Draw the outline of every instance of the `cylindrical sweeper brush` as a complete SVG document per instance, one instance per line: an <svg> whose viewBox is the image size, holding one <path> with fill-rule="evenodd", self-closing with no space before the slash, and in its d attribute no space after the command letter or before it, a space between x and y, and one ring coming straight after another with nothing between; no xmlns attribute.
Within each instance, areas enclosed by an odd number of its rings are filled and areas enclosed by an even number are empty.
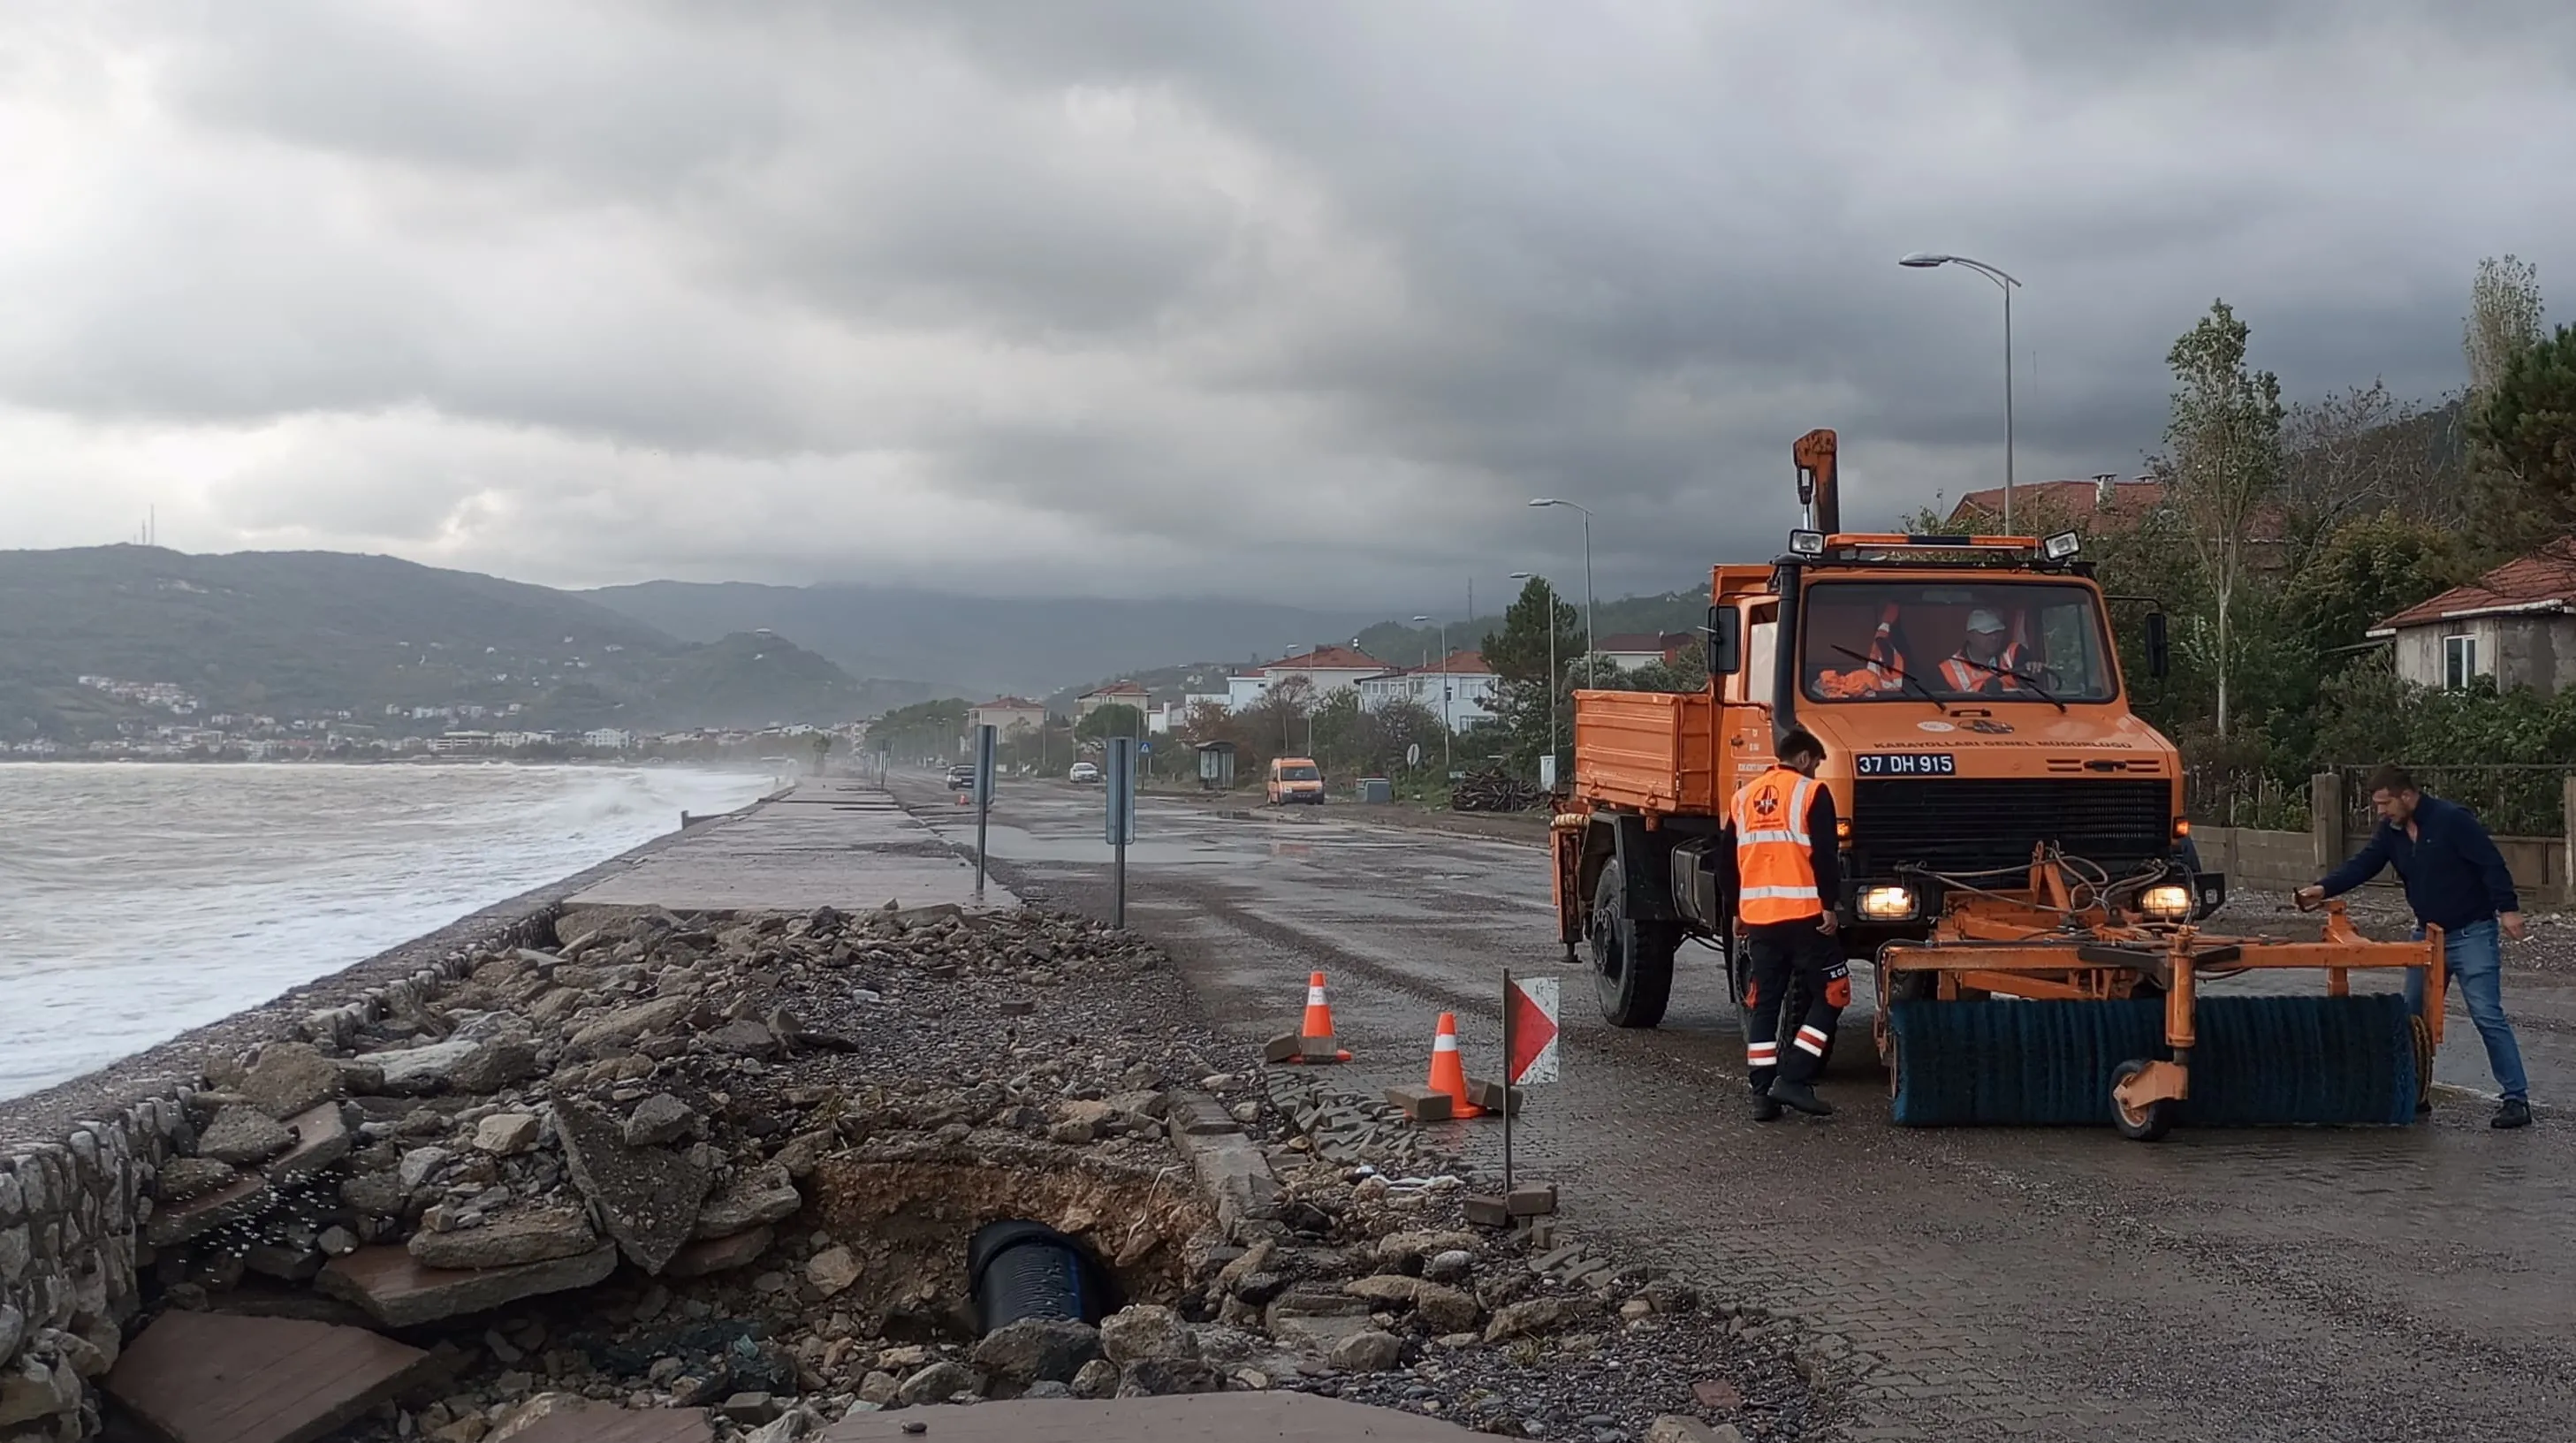
<svg viewBox="0 0 2576 1443"><path fill-rule="evenodd" d="M2112 1089L2123 1062L2165 1059L2165 1005L2161 1000L2087 1001L2041 1000L1945 1001L1925 999L1896 1002L1889 1019L1895 1042L1894 1122L1909 1126L2102 1124L2113 1121ZM2173 1122L2186 1126L2410 1124L2424 1095L2428 1055L2421 1024L2394 993L2344 996L2199 996L2193 1011L2197 1037L2189 1056L2189 1097L2174 1105Z"/></svg>

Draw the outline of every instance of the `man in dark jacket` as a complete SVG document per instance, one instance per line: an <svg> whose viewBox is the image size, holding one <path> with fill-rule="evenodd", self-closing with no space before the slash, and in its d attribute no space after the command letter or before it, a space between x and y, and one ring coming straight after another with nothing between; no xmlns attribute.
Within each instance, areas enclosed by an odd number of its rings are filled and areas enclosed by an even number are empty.
<svg viewBox="0 0 2576 1443"><path fill-rule="evenodd" d="M2404 768L2380 766L2371 779L2373 808L2381 821L2363 850L2321 881L2295 894L2303 911L2363 884L2391 865L2400 875L2421 936L2426 924L2443 928L2447 977L2458 982L2466 1007L2484 1042L2502 1102L2490 1126L2515 1129L2531 1123L2526 1078L2517 1042L2502 1007L2500 933L2519 942L2527 935L2512 878L2494 842L2475 815L2460 805L2422 794ZM2410 1007L2423 1008L2424 973L2409 971L2406 992Z"/></svg>

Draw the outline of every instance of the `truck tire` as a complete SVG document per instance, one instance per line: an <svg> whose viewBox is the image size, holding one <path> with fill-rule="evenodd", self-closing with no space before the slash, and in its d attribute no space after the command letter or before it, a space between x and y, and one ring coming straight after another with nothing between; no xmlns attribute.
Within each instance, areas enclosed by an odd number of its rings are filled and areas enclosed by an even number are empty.
<svg viewBox="0 0 2576 1443"><path fill-rule="evenodd" d="M1587 930L1596 977L1596 987L1605 1020L1619 1027L1651 1028L1659 1024L1668 1006L1675 955L1681 939L1678 923L1641 921L1629 916L1624 869L1616 857L1605 865L1596 883Z"/></svg>

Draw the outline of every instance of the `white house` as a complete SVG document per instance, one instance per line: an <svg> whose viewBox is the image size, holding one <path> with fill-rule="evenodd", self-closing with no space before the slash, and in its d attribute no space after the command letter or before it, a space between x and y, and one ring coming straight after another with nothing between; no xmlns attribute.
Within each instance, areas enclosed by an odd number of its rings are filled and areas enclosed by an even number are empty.
<svg viewBox="0 0 2576 1443"><path fill-rule="evenodd" d="M1363 680L1359 685L1363 709L1373 712L1394 700L1412 701L1444 719L1454 731L1468 731L1495 721L1501 681L1478 651L1458 651L1443 660L1420 667L1390 671Z"/></svg>
<svg viewBox="0 0 2576 1443"><path fill-rule="evenodd" d="M1291 678L1303 678L1311 689L1311 700L1319 702L1338 692L1357 689L1362 681L1388 671L1386 664L1352 647L1323 645L1302 654L1282 659L1251 671L1229 677L1229 709L1242 710L1260 702L1272 686L1286 684Z"/></svg>
<svg viewBox="0 0 2576 1443"><path fill-rule="evenodd" d="M622 750L632 746L632 734L621 729L601 728L588 731L584 736L584 741L587 746L600 749Z"/></svg>
<svg viewBox="0 0 2576 1443"><path fill-rule="evenodd" d="M1148 709L1150 698L1147 688L1131 680L1119 680L1079 695L1076 705L1077 718L1087 718L1105 706L1114 705L1130 706L1142 714Z"/></svg>
<svg viewBox="0 0 2576 1443"><path fill-rule="evenodd" d="M2443 689L2464 689L2474 677L2488 676L2500 690L2526 685L2544 697L2576 681L2576 538L2561 538L2533 553L2510 561L2478 578L2380 621L2367 635L2392 643L2396 673L2405 681Z"/></svg>

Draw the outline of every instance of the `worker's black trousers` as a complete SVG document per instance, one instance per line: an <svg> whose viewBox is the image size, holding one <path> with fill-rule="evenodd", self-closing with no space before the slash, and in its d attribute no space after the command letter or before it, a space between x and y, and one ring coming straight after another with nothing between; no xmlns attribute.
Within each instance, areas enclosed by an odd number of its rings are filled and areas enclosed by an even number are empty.
<svg viewBox="0 0 2576 1443"><path fill-rule="evenodd" d="M1775 1076L1798 1083L1812 1079L1820 1070L1842 1007L1849 1002L1848 971L1837 939L1818 930L1815 919L1751 927L1746 940L1750 977L1747 989L1745 1029L1751 1089L1766 1092ZM1782 1018L1793 976L1800 982L1797 991L1806 1004L1803 1018ZM1796 1024L1793 1036L1781 1038L1783 1022Z"/></svg>

